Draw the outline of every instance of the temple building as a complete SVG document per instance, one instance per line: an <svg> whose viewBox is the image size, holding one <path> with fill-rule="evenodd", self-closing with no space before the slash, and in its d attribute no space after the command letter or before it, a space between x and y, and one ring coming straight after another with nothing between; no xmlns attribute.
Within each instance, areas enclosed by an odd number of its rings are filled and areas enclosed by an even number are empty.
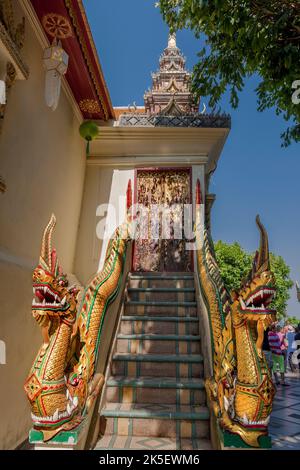
<svg viewBox="0 0 300 470"><path fill-rule="evenodd" d="M142 106L113 107L85 12L82 0L4 0L0 5L0 222L0 293L1 297L0 330L1 407L0 448L69 449L155 449L182 450L236 447L269 447L267 425L275 391L266 366L256 349L259 342L252 314L250 330L244 299L230 298L223 284L211 241L209 216L216 196L210 193L210 181L231 128L230 116L199 111L200 101L192 94L190 74L174 33L170 34ZM254 286L260 302L270 303L273 290L269 271L267 234L258 217L257 222L261 235L261 245L248 281L248 291ZM242 323L231 321L234 315L239 316L244 305L245 311ZM260 285L267 278L268 289ZM243 382L236 380L241 372Z"/></svg>

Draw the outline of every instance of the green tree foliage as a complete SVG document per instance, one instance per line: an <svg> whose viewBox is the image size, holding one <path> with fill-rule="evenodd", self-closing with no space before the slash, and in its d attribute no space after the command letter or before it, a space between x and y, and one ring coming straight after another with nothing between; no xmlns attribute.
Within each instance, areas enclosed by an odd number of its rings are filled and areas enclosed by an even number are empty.
<svg viewBox="0 0 300 470"><path fill-rule="evenodd" d="M294 316L289 316L287 319L287 320L292 326L297 327L300 323L300 319Z"/></svg>
<svg viewBox="0 0 300 470"><path fill-rule="evenodd" d="M210 106L214 108L220 100L225 91L229 89L231 105L236 109L239 101L238 93L243 90L245 78L256 73L260 76L260 82L256 90L258 99L258 110L262 111L268 108L275 107L276 114L282 114L285 119L293 123L282 135L283 145L288 146L292 140L300 142L300 104L293 103L292 96L295 91L292 86L295 81L300 80L300 4L299 0L175 0L161 0L157 4L160 8L164 19L174 31L186 27L194 31L197 38L204 32L206 39L206 46L199 53L199 61L194 69L193 80L193 90L197 96L210 96Z"/></svg>
<svg viewBox="0 0 300 470"><path fill-rule="evenodd" d="M215 242L215 248L216 256L224 283L229 292L240 288L242 281L249 273L252 267L253 255L248 253L236 242L232 244L228 244L221 241ZM293 282L290 278L290 269L287 265L282 257L271 253L270 256L271 269L275 277L277 294L273 304L277 311L277 316L279 320L282 318L286 318L286 313L287 303L290 296L289 291L293 286Z"/></svg>
<svg viewBox="0 0 300 470"><path fill-rule="evenodd" d="M216 256L224 283L229 292L239 289L241 285L241 281L248 275L251 269L253 257L244 251L240 245L236 242L232 244L227 244L221 241L215 242L215 250Z"/></svg>

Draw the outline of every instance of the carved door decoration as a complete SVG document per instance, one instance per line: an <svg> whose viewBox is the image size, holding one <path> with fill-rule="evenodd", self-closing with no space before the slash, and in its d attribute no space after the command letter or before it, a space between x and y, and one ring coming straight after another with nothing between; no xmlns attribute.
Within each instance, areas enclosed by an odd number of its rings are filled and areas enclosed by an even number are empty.
<svg viewBox="0 0 300 470"><path fill-rule="evenodd" d="M135 242L133 267L135 271L180 272L192 271L191 260L191 252L186 250L186 242L184 234L184 205L191 203L190 191L190 169L184 170L144 170L138 171L137 180L137 201L138 205L137 216L136 238Z"/></svg>

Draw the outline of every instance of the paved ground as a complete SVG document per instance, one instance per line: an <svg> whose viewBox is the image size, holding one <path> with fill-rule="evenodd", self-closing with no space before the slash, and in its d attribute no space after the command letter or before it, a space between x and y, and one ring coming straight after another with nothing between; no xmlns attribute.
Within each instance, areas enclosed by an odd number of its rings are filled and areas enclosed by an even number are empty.
<svg viewBox="0 0 300 470"><path fill-rule="evenodd" d="M287 387L278 386L272 413L269 430L272 440L272 449L277 450L300 450L300 377L299 373L295 373L287 372L287 382L291 385Z"/></svg>

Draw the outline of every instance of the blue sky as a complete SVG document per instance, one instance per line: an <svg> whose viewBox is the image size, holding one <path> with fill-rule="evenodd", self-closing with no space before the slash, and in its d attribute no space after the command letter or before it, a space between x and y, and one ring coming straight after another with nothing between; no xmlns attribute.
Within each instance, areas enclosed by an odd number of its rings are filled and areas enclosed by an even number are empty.
<svg viewBox="0 0 300 470"><path fill-rule="evenodd" d="M254 92L258 79L255 77L248 80L240 98L239 110L232 110L226 97L222 102L222 109L232 115L232 129L211 184L210 191L216 193L217 197L212 216L212 229L214 240L221 239L227 242L237 241L248 251L254 251L258 245L258 234L255 224L255 215L259 213L269 233L270 249L276 253L282 255L291 268L291 276L293 280L300 279L300 219L299 196L300 168L300 145L293 145L283 150L280 145L280 133L285 129L286 124L281 117L277 117L273 110L262 113L256 112L256 96ZM143 93L151 84L150 74L158 69L158 59L167 42L168 30L161 17L159 10L154 7L154 0L84 0L86 9L104 73L114 106L126 106L135 102L139 105L143 105ZM190 31L178 32L177 43L187 58L187 65L190 70L197 59L197 53L201 48L201 41L197 40ZM300 317L300 307L293 288L287 314Z"/></svg>

